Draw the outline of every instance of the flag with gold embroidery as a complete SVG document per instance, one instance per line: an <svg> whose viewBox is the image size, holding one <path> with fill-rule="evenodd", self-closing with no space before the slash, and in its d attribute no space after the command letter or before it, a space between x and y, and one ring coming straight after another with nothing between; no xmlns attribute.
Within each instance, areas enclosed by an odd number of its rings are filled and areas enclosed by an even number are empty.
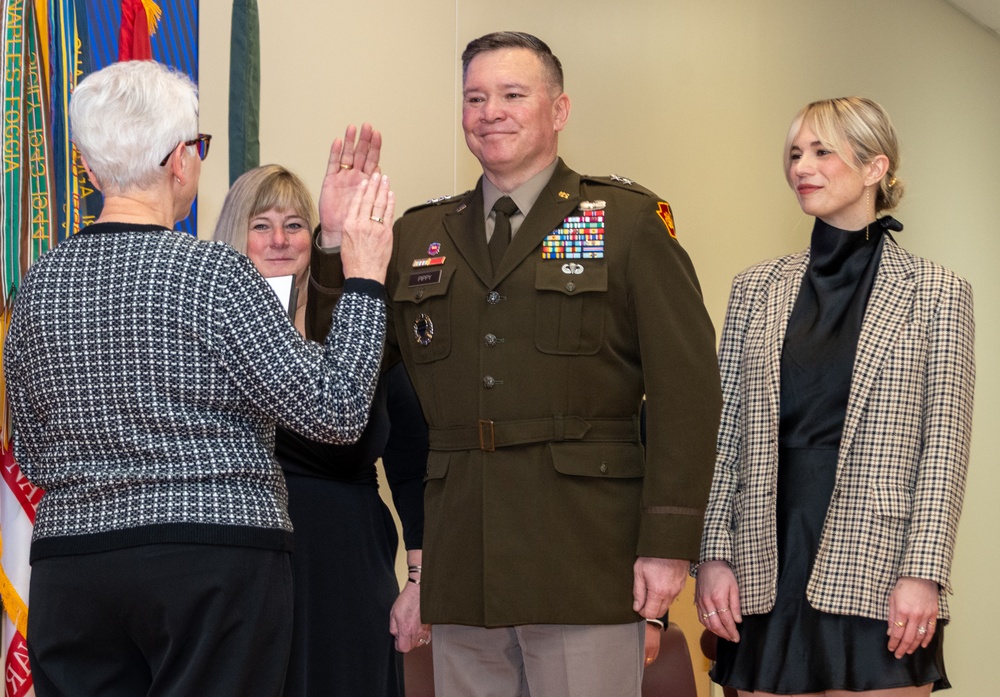
<svg viewBox="0 0 1000 697"><path fill-rule="evenodd" d="M0 31L2 35L0 84L3 94L3 165L0 171L0 346L5 338L20 280L33 261L100 215L101 196L88 181L72 141L67 111L72 91L82 77L117 60L152 58L185 72L197 83L198 0L172 0L162 8L153 0L1 0ZM26 643L29 600L29 548L35 512L44 492L28 482L13 459L6 393L0 368L0 593L3 609L0 661L4 675L4 697L31 697L34 693ZM195 235L194 213L177 227Z"/></svg>

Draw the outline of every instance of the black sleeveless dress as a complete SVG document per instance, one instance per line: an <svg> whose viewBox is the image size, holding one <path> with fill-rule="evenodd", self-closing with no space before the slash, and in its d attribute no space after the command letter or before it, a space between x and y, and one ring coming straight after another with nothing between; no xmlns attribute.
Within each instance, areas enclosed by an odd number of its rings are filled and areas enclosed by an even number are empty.
<svg viewBox="0 0 1000 697"><path fill-rule="evenodd" d="M747 691L759 690L779 694L800 694L834 689L861 691L935 683L934 689L950 688L943 663L943 621L928 647L897 660L887 649L886 621L857 616L828 614L812 608L806 598L806 590L835 482L837 460L859 334L884 244L884 228L902 229L892 218L884 218L865 229L849 233L816 220L812 236L810 260L787 327L781 362L777 537L779 566L775 606L769 614L744 616L738 644L720 639L712 678L719 684Z"/></svg>

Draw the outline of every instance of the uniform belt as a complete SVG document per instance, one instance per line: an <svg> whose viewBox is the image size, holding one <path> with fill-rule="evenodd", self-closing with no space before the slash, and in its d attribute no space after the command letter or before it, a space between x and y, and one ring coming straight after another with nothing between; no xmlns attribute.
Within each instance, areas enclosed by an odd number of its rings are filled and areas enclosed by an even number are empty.
<svg viewBox="0 0 1000 697"><path fill-rule="evenodd" d="M491 453L501 447L549 442L573 441L639 442L639 417L586 419L573 416L554 416L546 418L500 421L480 419L474 427L429 428L429 441L431 450L456 451L477 449Z"/></svg>

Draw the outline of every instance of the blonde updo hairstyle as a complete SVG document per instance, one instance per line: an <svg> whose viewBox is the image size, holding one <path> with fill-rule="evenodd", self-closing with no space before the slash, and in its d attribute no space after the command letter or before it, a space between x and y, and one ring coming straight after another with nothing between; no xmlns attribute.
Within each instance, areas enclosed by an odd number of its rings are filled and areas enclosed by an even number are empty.
<svg viewBox="0 0 1000 697"><path fill-rule="evenodd" d="M813 102L802 109L793 120L786 140L783 157L786 180L792 185L790 173L790 151L792 142L804 125L808 125L826 148L837 154L849 166L856 171L879 155L885 155L888 159L887 172L879 182L875 205L876 213L896 208L904 192L903 184L895 177L900 160L897 136L888 114L878 103L864 97L844 97Z"/></svg>
<svg viewBox="0 0 1000 697"><path fill-rule="evenodd" d="M307 221L310 231L317 225L318 214L309 190L299 177L280 165L268 164L249 170L236 180L227 195L214 234L214 239L227 243L243 254L247 253L248 224L253 218L269 210L292 211Z"/></svg>

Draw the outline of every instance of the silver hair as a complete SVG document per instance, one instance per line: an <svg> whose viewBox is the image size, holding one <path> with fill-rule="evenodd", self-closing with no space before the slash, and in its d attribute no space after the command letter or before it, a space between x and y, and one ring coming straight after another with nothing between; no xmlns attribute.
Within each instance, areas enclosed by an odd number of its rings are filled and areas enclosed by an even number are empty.
<svg viewBox="0 0 1000 697"><path fill-rule="evenodd" d="M159 164L179 143L196 138L198 131L198 95L196 86L185 74L153 61L128 61L116 63L89 75L76 86L71 96L70 115L73 139L105 194L147 189L168 172Z"/></svg>

